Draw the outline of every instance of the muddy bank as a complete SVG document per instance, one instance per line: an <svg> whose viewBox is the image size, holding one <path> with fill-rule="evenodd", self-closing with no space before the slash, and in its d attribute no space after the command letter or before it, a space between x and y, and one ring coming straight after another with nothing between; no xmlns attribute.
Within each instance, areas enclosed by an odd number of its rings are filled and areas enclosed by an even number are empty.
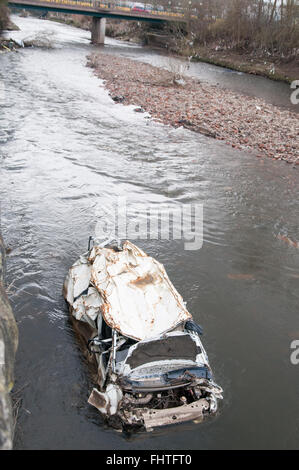
<svg viewBox="0 0 299 470"><path fill-rule="evenodd" d="M143 25L135 21L130 21L116 20L107 18L106 29L105 35L109 37L131 42L142 43L147 43L146 36L146 32L149 27L143 23ZM74 15L58 13L47 13L47 20L69 25L78 28L83 29L87 31L91 31L92 25L91 17L80 15Z"/></svg>
<svg viewBox="0 0 299 470"><path fill-rule="evenodd" d="M192 60L205 62L243 72L266 77L275 80L282 81L289 83L299 78L299 61L295 59L288 59L282 60L280 57L250 53L234 51L215 46L199 48L194 54Z"/></svg>
<svg viewBox="0 0 299 470"><path fill-rule="evenodd" d="M7 297L4 286L4 276L5 250L3 242L0 234L0 450L12 449L13 429L14 428L10 393L13 385L14 377L14 362L18 339L18 335L16 323L9 303Z"/></svg>
<svg viewBox="0 0 299 470"><path fill-rule="evenodd" d="M47 20L69 25L75 27L86 30L90 31L91 30L92 20L91 22L91 17L82 15L71 14L55 13L50 13L50 11L47 15Z"/></svg>
<svg viewBox="0 0 299 470"><path fill-rule="evenodd" d="M96 75L103 79L113 99L124 104L132 104L140 107L139 111L146 111L155 119L163 123L177 127L181 126L225 142L234 148L251 150L257 157L269 157L275 160L283 160L294 165L299 163L298 132L298 116L294 113L280 109L259 99L237 94L212 85L200 83L199 80L187 77L181 79L180 72L173 63L173 70L166 70L125 58L111 56L104 53L98 53L88 57L88 65L94 69Z"/></svg>

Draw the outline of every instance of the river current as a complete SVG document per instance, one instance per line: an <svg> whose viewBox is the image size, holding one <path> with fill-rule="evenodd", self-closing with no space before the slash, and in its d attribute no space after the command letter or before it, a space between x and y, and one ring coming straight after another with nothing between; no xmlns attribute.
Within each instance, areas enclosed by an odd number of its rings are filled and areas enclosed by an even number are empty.
<svg viewBox="0 0 299 470"><path fill-rule="evenodd" d="M114 103L101 83L85 65L87 55L91 50L88 32L43 20L15 17L14 21L22 28L15 35L22 39L45 29L52 37L53 49L24 49L15 54L0 54L0 75L2 95L0 118L1 228L9 252L7 260L7 285L21 336L16 365L16 391L21 390L22 399L16 430L15 447L19 449L139 449L298 448L299 412L299 366L290 364L291 341L299 338L299 250L278 238L282 234L295 241L299 239L298 170L282 162L258 159L250 153L237 151L221 143L183 129L175 129L155 123L129 106ZM182 204L203 204L203 245L200 250L187 251L182 240L141 240L136 243L164 264L171 280L187 302L188 309L204 329L203 340L217 381L224 389L224 399L217 416L201 424L189 423L149 433L126 436L105 426L97 411L86 403L92 384L87 367L70 324L62 295L62 285L68 268L87 247L88 237L93 234L98 214L115 202L119 196L126 196L129 208L139 204L178 207ZM137 46L108 39L105 47L108 52L142 58ZM144 55L158 58L158 53L144 51Z"/></svg>

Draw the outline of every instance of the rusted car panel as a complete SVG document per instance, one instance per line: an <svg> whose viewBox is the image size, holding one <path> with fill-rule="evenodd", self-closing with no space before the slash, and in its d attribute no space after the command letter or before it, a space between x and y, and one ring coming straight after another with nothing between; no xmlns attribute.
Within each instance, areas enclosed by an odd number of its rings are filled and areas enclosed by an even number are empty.
<svg viewBox="0 0 299 470"><path fill-rule="evenodd" d="M194 402L174 408L161 410L148 410L142 413L143 418L146 430L148 431L156 427L173 424L178 421L179 422L183 422L193 420L198 420L203 418L204 412L209 409L209 403L206 399L201 399Z"/></svg>
<svg viewBox="0 0 299 470"><path fill-rule="evenodd" d="M87 346L97 365L97 386L92 390L88 402L99 410L102 414L119 427L134 427L148 430L155 427L200 418L217 410L217 401L222 398L222 389L214 382L207 355L200 339L201 329L193 320L182 298L170 281L163 266L127 240L122 246L96 245L78 260L70 269L64 285L64 295L73 318L85 328L85 340L87 325L89 333Z"/></svg>

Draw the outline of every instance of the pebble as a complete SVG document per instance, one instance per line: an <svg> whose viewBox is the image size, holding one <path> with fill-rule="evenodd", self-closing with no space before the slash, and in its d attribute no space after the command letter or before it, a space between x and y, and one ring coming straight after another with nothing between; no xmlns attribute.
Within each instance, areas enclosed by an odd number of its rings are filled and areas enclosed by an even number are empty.
<svg viewBox="0 0 299 470"><path fill-rule="evenodd" d="M184 77L184 87L174 83L174 77L171 71L126 58L117 57L101 52L89 56L87 65L93 68L96 75L105 81L105 85L115 101L135 105L135 112L146 112L160 122L177 127L183 126L189 129L225 142L235 149L252 150L257 157L268 157L273 160L284 160L295 165L299 158L299 115L270 104L261 99L237 94L229 90L204 83L199 83L197 79Z"/></svg>

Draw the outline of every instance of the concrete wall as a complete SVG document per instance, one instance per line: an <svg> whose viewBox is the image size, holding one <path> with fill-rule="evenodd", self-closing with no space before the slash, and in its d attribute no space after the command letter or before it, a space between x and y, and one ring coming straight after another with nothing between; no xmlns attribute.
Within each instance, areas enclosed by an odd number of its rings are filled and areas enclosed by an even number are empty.
<svg viewBox="0 0 299 470"><path fill-rule="evenodd" d="M4 282L5 250L3 242L0 234L0 450L12 449L13 431L13 422L11 401L10 394L13 385L14 375L13 377L15 355L18 342L18 332L16 324L4 287Z"/></svg>

